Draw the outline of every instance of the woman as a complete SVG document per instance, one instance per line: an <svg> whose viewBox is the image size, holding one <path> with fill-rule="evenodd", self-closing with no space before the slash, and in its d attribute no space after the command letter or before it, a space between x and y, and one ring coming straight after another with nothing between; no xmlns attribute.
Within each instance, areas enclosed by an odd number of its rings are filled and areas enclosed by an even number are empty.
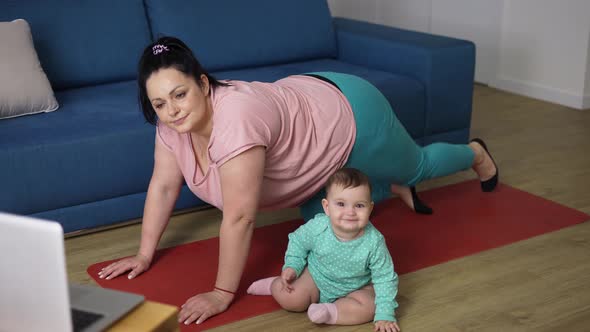
<svg viewBox="0 0 590 332"><path fill-rule="evenodd" d="M154 168L146 199L139 252L136 257L124 259L107 266L99 274L100 278L110 279L129 271L128 278L132 278L147 270L184 181L198 197L223 211L220 233L219 265L216 282L212 291L191 297L182 307L178 320L186 324L203 322L210 317L226 310L235 296L249 251L256 213L260 209L274 209L299 206L306 221L322 210L320 190L329 176L342 167L358 168L369 176L374 184L373 199L377 202L395 192L416 212L427 213L432 212L417 199L413 186L422 180L454 173L472 167L479 176L484 191L492 191L498 180L497 168L481 140L473 141L468 145L433 144L423 148L416 145L396 117L386 99L374 86L356 76L334 73L291 76L273 83L232 81L222 82L215 79L204 70L186 45L176 38L164 37L146 48L140 61L138 82L141 105L147 121L157 126Z"/></svg>

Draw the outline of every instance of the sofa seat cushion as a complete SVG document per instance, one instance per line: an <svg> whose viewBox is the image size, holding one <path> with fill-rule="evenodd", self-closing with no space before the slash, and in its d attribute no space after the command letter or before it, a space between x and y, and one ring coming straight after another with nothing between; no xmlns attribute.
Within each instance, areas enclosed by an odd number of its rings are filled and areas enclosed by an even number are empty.
<svg viewBox="0 0 590 332"><path fill-rule="evenodd" d="M0 192L0 209L22 214L28 214L112 198L146 191L153 166L153 155L155 127L146 123L139 109L137 98L137 89L135 81L63 91L55 94L61 106L59 112L39 114L0 121L0 165L3 165L0 180L3 188Z"/></svg>
<svg viewBox="0 0 590 332"><path fill-rule="evenodd" d="M423 85L415 79L369 68L355 65L332 59L321 59L317 60L280 65L232 71L226 71L214 73L215 78L224 79L253 80L269 82L291 75L317 71L332 71L356 75L365 79L381 90L390 103L397 116L404 125L412 137L419 138L424 136L425 116L425 90Z"/></svg>
<svg viewBox="0 0 590 332"><path fill-rule="evenodd" d="M184 41L194 52L204 67L211 71L270 65L318 58L337 57L336 37L329 9L326 1L310 0L251 0L247 1L237 0L146 0L146 7L154 40L165 35L177 37Z"/></svg>

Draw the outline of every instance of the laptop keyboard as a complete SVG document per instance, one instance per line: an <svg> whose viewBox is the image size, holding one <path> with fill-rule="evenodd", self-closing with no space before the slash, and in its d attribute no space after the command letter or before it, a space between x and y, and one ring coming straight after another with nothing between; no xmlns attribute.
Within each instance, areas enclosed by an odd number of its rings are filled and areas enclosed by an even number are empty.
<svg viewBox="0 0 590 332"><path fill-rule="evenodd" d="M103 317L103 315L75 309L71 308L73 325L74 331L78 332L83 330L98 320Z"/></svg>

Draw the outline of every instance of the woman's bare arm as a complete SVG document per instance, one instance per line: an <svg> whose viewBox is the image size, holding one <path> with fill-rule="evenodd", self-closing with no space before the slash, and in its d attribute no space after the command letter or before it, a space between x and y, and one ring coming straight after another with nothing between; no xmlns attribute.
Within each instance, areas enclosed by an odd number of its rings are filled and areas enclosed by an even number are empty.
<svg viewBox="0 0 590 332"><path fill-rule="evenodd" d="M188 324L195 322L199 324L209 318L226 310L235 296L231 293L237 291L247 258L254 227L254 222L258 207L261 190L265 164L265 149L261 147L253 147L224 163L220 168L220 177L223 200L223 217L220 232L220 248L217 278L214 290L191 297L182 307L179 313L179 321Z"/></svg>
<svg viewBox="0 0 590 332"><path fill-rule="evenodd" d="M142 225L140 248L137 255L134 257L125 258L113 263L102 269L99 273L100 278L112 279L130 270L128 277L130 279L142 273L149 268L154 254L162 234L168 222L183 182L182 175L176 163L174 155L163 147L161 142L157 141L155 149L155 162L153 174L150 182L144 209L144 215Z"/></svg>
<svg viewBox="0 0 590 332"><path fill-rule="evenodd" d="M225 289L233 291L237 290L249 252L262 186L265 164L265 147L258 146L248 150L228 161L220 167L221 184L223 196L223 217L220 232L220 246L219 261L216 286Z"/></svg>
<svg viewBox="0 0 590 332"><path fill-rule="evenodd" d="M183 176L174 155L164 147L160 141L156 140L154 159L154 168L147 195L144 210L144 215L142 223L142 230L139 254L146 257L151 261L164 230L168 223L183 183Z"/></svg>

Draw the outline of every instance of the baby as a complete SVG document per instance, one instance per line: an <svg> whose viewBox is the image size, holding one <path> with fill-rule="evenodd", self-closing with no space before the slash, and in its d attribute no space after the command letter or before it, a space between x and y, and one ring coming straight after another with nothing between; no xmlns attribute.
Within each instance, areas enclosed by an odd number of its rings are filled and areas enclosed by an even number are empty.
<svg viewBox="0 0 590 332"><path fill-rule="evenodd" d="M383 236L370 222L369 218L374 205L371 198L371 188L368 177L356 169L344 168L333 174L326 183L326 198L321 201L325 214L320 213L289 235L289 242L281 275L256 281L248 289L248 294L261 295L272 295L285 310L301 312L306 310L310 320L317 323L344 325L354 325L374 321L376 331L400 331L393 312L398 305L395 299L397 292L398 279Z"/></svg>

